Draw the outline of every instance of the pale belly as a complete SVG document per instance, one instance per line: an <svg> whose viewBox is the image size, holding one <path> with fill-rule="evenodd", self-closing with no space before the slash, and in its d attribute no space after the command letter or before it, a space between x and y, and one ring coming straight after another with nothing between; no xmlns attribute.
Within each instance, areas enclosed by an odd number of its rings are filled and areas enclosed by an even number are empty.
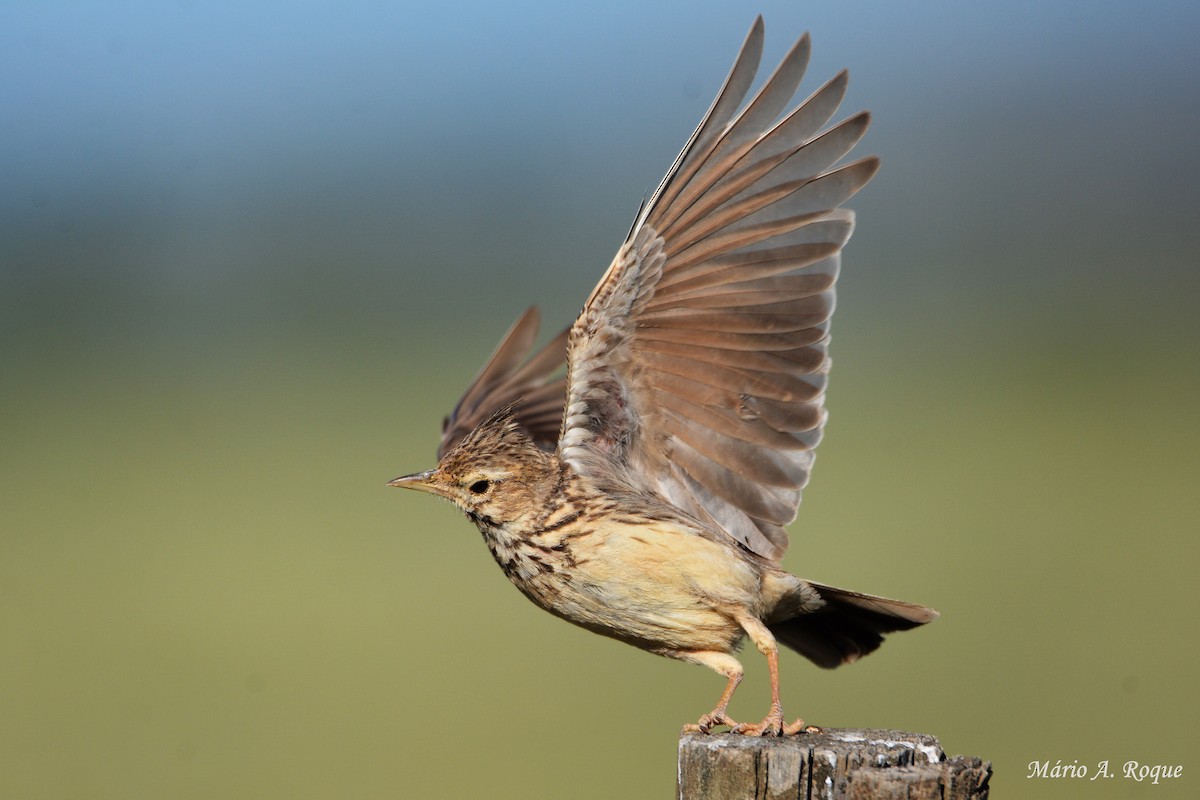
<svg viewBox="0 0 1200 800"><path fill-rule="evenodd" d="M741 640L744 631L733 617L740 612L760 615L760 572L725 547L667 523L651 526L608 523L572 544L570 568L557 570L521 569L520 557L515 551L515 568L504 569L511 579L535 603L558 616L589 629L665 655L697 650L733 651ZM505 547L492 548L502 567Z"/></svg>

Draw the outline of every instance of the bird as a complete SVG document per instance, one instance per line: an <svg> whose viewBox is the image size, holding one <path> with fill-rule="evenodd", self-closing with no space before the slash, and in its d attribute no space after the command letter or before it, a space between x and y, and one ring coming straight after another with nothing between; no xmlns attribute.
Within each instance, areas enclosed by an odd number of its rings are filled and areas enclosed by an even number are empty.
<svg viewBox="0 0 1200 800"><path fill-rule="evenodd" d="M826 669L853 661L879 647L885 633L915 628L939 616L926 606L850 591L794 576L780 566L826 420L829 331L841 254L856 220L842 205L875 175L880 161L873 156L840 163L864 135L871 117L864 110L830 126L847 87L847 71L841 71L804 100L793 104L812 49L806 32L747 102L763 50L764 22L756 18L716 98L656 189L641 205L622 245L572 325L534 352L540 315L534 306L519 316L443 422L436 468L395 478L387 484L449 499L474 523L505 575L533 604L571 623L659 655L709 667L727 681L715 707L683 730L709 734L718 725L744 735L781 736L816 730L799 719L787 724L780 699L780 643ZM727 707L745 672L736 654L747 637L767 660L772 699L761 723L736 722Z"/></svg>

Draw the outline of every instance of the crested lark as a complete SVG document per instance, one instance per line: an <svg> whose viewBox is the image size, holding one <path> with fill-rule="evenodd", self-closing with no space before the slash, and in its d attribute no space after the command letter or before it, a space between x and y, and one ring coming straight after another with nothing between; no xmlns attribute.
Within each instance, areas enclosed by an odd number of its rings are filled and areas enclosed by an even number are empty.
<svg viewBox="0 0 1200 800"><path fill-rule="evenodd" d="M912 628L938 616L927 607L837 589L790 575L779 566L824 425L829 329L841 251L854 226L853 213L839 207L873 176L879 162L872 156L833 169L865 133L869 115L861 112L823 131L846 90L844 71L786 114L809 58L809 37L801 38L766 83L739 112L760 60L764 27L758 18L717 98L651 198L641 208L627 238L572 327L529 358L539 322L535 308L525 312L507 334L444 423L437 469L394 479L390 485L433 493L454 502L474 522L506 576L535 604L563 619L654 653L708 666L728 679L717 706L689 728L706 732L716 724L747 734L777 735L801 731L803 722L785 725L779 697L777 643L781 642L823 667L835 667L877 649L884 633ZM760 724L736 724L725 711L744 670L733 654L745 636L768 658L772 706Z"/></svg>

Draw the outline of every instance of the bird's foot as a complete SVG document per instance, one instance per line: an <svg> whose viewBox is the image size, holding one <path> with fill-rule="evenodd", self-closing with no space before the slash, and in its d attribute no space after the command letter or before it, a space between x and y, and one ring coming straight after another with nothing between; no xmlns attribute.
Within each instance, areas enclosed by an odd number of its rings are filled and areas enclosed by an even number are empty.
<svg viewBox="0 0 1200 800"><path fill-rule="evenodd" d="M767 716L758 724L743 723L733 727L730 733L752 736L760 736L771 737L796 735L803 732L812 733L821 730L815 726L807 726L801 718L790 724L785 724L781 706L775 705Z"/></svg>
<svg viewBox="0 0 1200 800"><path fill-rule="evenodd" d="M682 732L687 733L693 732L706 734L710 733L713 726L721 725L735 728L740 724L729 718L723 711L714 710L714 712L704 714L696 724L685 724Z"/></svg>

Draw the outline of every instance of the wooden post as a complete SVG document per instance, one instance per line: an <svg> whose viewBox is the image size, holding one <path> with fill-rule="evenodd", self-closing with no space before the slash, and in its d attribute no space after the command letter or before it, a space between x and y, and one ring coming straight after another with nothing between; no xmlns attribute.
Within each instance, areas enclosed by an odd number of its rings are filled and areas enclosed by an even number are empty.
<svg viewBox="0 0 1200 800"><path fill-rule="evenodd" d="M992 765L975 757L946 757L937 738L925 734L875 729L824 729L820 732L780 738L755 737L729 734L683 734L679 743L678 800L926 800L986 800Z"/></svg>

